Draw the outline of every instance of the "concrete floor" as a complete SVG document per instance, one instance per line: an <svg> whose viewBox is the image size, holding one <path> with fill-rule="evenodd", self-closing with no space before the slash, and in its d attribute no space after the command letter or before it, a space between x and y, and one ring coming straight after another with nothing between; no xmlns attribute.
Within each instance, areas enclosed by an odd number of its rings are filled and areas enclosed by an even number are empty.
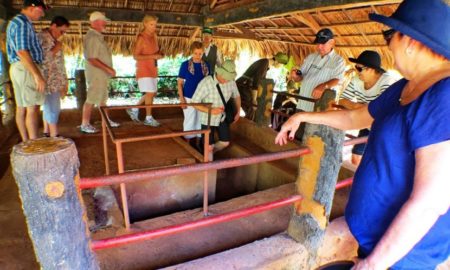
<svg viewBox="0 0 450 270"><path fill-rule="evenodd" d="M251 242L284 231L287 226L290 213L289 207L283 208L234 222L149 242L98 252L98 258L103 269L152 269L198 258ZM2 176L0 182L0 229L0 269L39 269L34 255L31 242L28 236L17 188L14 182L9 164L9 152L11 148L19 139L12 123L8 126L2 127L3 140L1 158ZM76 128L79 113L75 111L66 111L61 116L61 123L60 134L74 140L77 146L81 163L80 176L95 176L104 174L104 167L101 135L87 135L79 133ZM274 200L285 197L294 192L293 183L275 188L264 184L259 188L248 190L241 195L254 192L258 189L266 189L266 191L255 193L247 196L229 200L236 195L236 186L229 185L232 181L235 185L239 183L239 179L232 179L225 173L221 173L220 190L223 202L210 207L211 213L224 213L234 209ZM176 163L176 159L186 154L184 150L178 149L169 156L166 151L158 149L165 143L150 144L145 146L137 144L124 151L127 160L126 169L131 170L153 166L167 166ZM201 209L194 209L154 219L133 224L133 230L146 230L184 222L201 218ZM148 133L149 127L137 126L128 120L125 115L116 113L113 117L123 123L122 127L116 131L119 136L129 136L130 132L135 135ZM123 229L114 226L103 230L99 230L92 235L95 239L124 233ZM180 127L181 119L176 120L162 119L163 124L175 130ZM109 147L112 172L116 172L115 148L110 143ZM248 155L253 151L261 151L261 148L248 151L251 146L241 138L236 137L237 145L245 143ZM143 149L151 149L151 159L146 153ZM172 111L167 116L177 114ZM93 200L85 200L91 204ZM88 210L92 208L88 204ZM141 254L144 250L145 256Z"/></svg>
<svg viewBox="0 0 450 270"><path fill-rule="evenodd" d="M280 233L286 229L290 214L290 207L286 207L227 223L187 232L176 235L134 244L124 247L108 249L96 253L102 269L156 269L200 258L240 246L244 248L254 241ZM9 150L19 139L12 123L0 127L0 269L13 270L28 269L39 269L28 234L17 189L9 165ZM239 179L231 179L226 172L222 172L217 188L222 192L220 202L211 206L210 210L212 214L218 214L286 197L294 192L293 184L280 183L278 187L268 186L266 182L256 183L255 190L250 191L248 187L243 187L241 191L236 191L240 183ZM80 172L81 176L95 176L104 174L104 167L101 135L85 135L78 132L76 128L80 116L78 112L68 111L61 115L61 135L72 138L77 146L81 163ZM164 155L167 151L158 150L162 143L145 146L135 145L126 151L127 161L126 168L131 170L151 166L166 166L176 163L174 155ZM183 211L145 221L137 222L132 225L132 232L148 230L195 220L202 218L201 209L195 209ZM131 132L135 134L146 134L150 128L136 125L126 119L124 112L113 114L113 118L123 123L123 127L117 131L120 136L127 136ZM111 226L101 229L97 228L92 235L94 239L99 239L127 233L122 227L120 218ZM345 205L349 189L345 189L336 193L332 217L340 216ZM163 124L174 130L180 129L181 120L172 120L179 113L173 110L167 113L157 113L157 118L163 118ZM234 267L247 265L254 259L240 255L242 264L233 264L230 256L218 253L213 260L229 260ZM109 145L112 172L116 172L117 165L114 152L114 147ZM200 267L198 263L194 268L176 267L172 269L213 269L208 266ZM94 219L92 211L92 200L86 200L88 204L89 216ZM175 156L187 155L183 149L179 150ZM238 192L245 196L232 199ZM246 145L248 151L249 146L248 142L235 139ZM449 265L440 267L441 270L450 269ZM265 147L274 147L270 140ZM243 149L230 151L244 153ZM154 153L163 154L155 159ZM258 134L251 134L245 136L258 136ZM85 196L89 197L91 193L87 192ZM263 269L280 269L268 267ZM341 175L342 179L349 175ZM149 153L144 148L151 149ZM235 127L235 131L240 127Z"/></svg>

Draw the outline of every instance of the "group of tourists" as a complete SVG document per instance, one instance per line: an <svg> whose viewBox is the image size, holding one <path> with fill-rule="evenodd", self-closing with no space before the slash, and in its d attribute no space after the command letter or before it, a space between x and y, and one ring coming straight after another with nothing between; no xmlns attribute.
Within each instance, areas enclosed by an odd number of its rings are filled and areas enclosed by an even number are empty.
<svg viewBox="0 0 450 270"><path fill-rule="evenodd" d="M66 94L68 86L60 37L67 31L70 24L66 18L59 16L55 17L48 28L39 33L35 32L32 23L44 16L48 6L41 0L24 0L22 12L12 19L7 28L7 47L8 59L11 64L11 76L17 105L16 122L23 141L38 138L38 122L39 106L43 105L44 117L44 135L54 137L59 136L57 124L60 111L60 98ZM209 153L223 149L230 143L229 121L224 121L224 106L232 97L236 108L241 108L240 98L235 81L236 71L234 61L229 60L223 61L220 51L212 42L212 29L204 28L202 32L203 42L193 42L191 46L191 58L181 65L178 78L178 90L180 102L188 104L182 108L185 116L183 127L184 131L212 128L209 140L210 144ZM117 75L112 62L112 52L102 34L110 20L103 13L96 11L89 15L90 28L83 38L83 47L85 62L85 71L87 87L87 97L83 106L82 119L79 129L84 133L97 133L98 129L90 123L93 106L105 106L108 98L108 79ZM164 57L164 53L159 48L156 30L158 18L147 14L143 20L132 55L136 61L136 77L139 89L144 94L136 105L152 105L157 89L158 70L156 61ZM161 124L153 117L151 107L145 107L146 115L143 125L157 127ZM126 110L133 121L139 122L139 109L135 108ZM190 106L189 103L212 103L212 109L201 105ZM107 114L110 127L120 127L119 123L112 121ZM195 138L191 142L198 147L202 144ZM239 120L239 109L236 109L234 121ZM214 132L217 132L219 141L215 142ZM185 136L188 140L199 136ZM208 122L208 112L212 115Z"/></svg>
<svg viewBox="0 0 450 270"><path fill-rule="evenodd" d="M61 16L57 16L52 19L50 26L39 33L35 32L32 22L38 20L45 15L45 11L49 7L41 0L24 0L21 12L10 21L7 28L7 52L8 60L11 64L10 75L14 90L15 99L17 107L16 112L16 123L23 142L38 138L39 114L39 107L43 104L44 136L57 137L59 133L57 124L60 112L60 98L67 94L68 86L63 53L60 39L70 26L69 20ZM86 77L89 91L83 107L81 132L94 133L98 131L90 123L91 113L94 105L106 105L108 79L116 74L112 64L112 53L102 34L108 20L101 12L94 12L89 16L91 27L85 36L83 44L86 63ZM120 125L110 120L111 126L116 127Z"/></svg>
<svg viewBox="0 0 450 270"><path fill-rule="evenodd" d="M359 74L359 80L353 80L342 95L341 104L350 109L344 110L331 110L324 112L311 112L311 106L298 105L301 111L289 118L275 139L275 143L282 145L295 138L295 134L302 123L321 124L344 130L370 128L369 139L355 176L345 212L345 219L352 234L359 244L358 260L352 270L403 269L434 269L450 256L450 167L448 163L450 157L450 28L442 26L450 24L450 2L443 0L404 0L390 17L372 13L369 18L391 28L383 31L386 43L393 55L396 69L405 77L394 83L379 65L379 58L376 53L367 51L351 61L355 63L355 68ZM312 96L319 97L322 90L334 84L341 74L332 72L340 69L341 62L333 53L328 57L324 56L334 45L332 31L321 31L317 36L319 55L309 56L300 70L303 77L302 88L312 89ZM318 81L310 87L307 78Z"/></svg>
<svg viewBox="0 0 450 270"><path fill-rule="evenodd" d="M445 0L404 0L390 17L371 13L370 18L391 28L382 32L387 44L393 54L396 68L405 78L398 81L383 68L380 55L376 51L365 50L358 57L347 59L354 64L354 76L346 87L342 85L346 70L345 61L335 50L335 36L331 28L320 29L315 35L316 52L307 56L300 67L291 71L289 75L293 80L301 83L299 94L305 98L297 101L297 111L282 127L274 142L281 145L296 137L301 138L305 123L322 124L345 130L361 130L359 136L370 136L367 145L359 145L353 148L353 163L359 164L345 214L348 225L359 244L359 261L353 269L432 269L450 256L450 180L450 168L447 163L450 158L450 79L450 29L443 26L450 25L450 3ZM239 119L241 105L247 115L252 115L259 82L265 76L269 66L288 63L288 55L279 52L273 58L257 60L238 80L234 60L223 60L219 49L212 42L213 29L203 28L202 42L194 41L190 47L191 57L180 65L177 88L184 115L183 131L211 128L208 150L212 159L212 153L223 149L229 145L231 123ZM32 22L42 17L47 7L41 0L25 0L22 12L10 21L7 31L7 51L17 107L16 122L23 141L38 138L38 105L44 105L44 132L51 136L58 136L57 122L59 113L59 98L66 93L67 87L60 38L70 25L67 19L58 16L53 19L48 29L35 33ZM88 94L84 105L80 131L87 133L99 132L90 123L92 107L106 104L108 79L116 74L112 64L112 54L102 34L109 19L99 12L93 12L89 17L91 26L83 40ZM157 17L145 16L136 44L133 55L137 62L136 76L140 91L144 93L137 105L152 105L157 88L157 60L165 57L158 45L156 30ZM314 113L314 100L320 99L325 90L343 88L342 94L333 106L338 109ZM145 125L156 127L161 124L152 116L151 107L146 109ZM225 109L231 99L236 109L229 118ZM139 110L127 110L132 120L139 121ZM199 135L190 135L185 138L198 147ZM112 128L120 125L109 119ZM210 107L201 103L211 103Z"/></svg>

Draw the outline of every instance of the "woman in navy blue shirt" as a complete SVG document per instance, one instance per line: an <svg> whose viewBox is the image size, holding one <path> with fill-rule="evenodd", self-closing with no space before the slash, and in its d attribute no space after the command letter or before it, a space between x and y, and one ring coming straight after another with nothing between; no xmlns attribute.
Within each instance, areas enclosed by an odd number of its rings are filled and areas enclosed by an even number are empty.
<svg viewBox="0 0 450 270"><path fill-rule="evenodd" d="M374 14L369 15L371 19L382 23L392 28L382 32L394 57L396 69L401 72L404 78L391 86L378 98L367 105L354 110L338 111L330 111L322 113L299 113L291 117L283 126L275 141L282 145L286 143L288 138L292 139L301 122L327 125L341 129L358 129L372 127L365 153L354 177L354 182L345 214L346 221L353 235L359 243L360 260L352 269L435 269L437 265L448 258L450 254L450 93L450 28L443 25L450 25L450 2L442 0L405 0L391 17Z"/></svg>
<svg viewBox="0 0 450 270"><path fill-rule="evenodd" d="M204 77L209 75L210 71L208 63L201 59L204 51L203 46L201 42L196 41L191 44L190 50L191 54L190 59L182 63L179 72L177 83L177 85L180 103L191 103L191 100L199 83ZM183 131L197 130L201 129L199 113L193 106L183 106L184 121L183 124ZM200 137L200 133L199 135L186 135L185 139L190 140L196 137ZM197 142L193 142L193 144L197 144Z"/></svg>

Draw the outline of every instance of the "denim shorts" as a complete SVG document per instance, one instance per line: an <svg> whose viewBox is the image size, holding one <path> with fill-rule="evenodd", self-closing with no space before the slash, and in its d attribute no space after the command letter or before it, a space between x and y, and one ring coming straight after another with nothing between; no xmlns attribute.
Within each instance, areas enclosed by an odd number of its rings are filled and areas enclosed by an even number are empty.
<svg viewBox="0 0 450 270"><path fill-rule="evenodd" d="M50 124L56 124L58 121L59 116L61 108L60 96L60 92L56 91L45 95L45 101L43 107L43 116L44 120Z"/></svg>

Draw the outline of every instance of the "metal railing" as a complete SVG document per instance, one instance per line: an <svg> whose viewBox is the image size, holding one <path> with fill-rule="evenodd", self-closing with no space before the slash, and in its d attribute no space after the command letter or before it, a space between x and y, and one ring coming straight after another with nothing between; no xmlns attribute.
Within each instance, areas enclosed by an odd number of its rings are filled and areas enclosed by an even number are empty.
<svg viewBox="0 0 450 270"><path fill-rule="evenodd" d="M136 94L141 93L138 89L136 78L135 76L116 76L110 78L109 84L108 89L109 87L108 94L111 96L115 96L131 94ZM161 75L157 77L161 80L158 80L158 90L157 94L160 93L164 94L173 93L173 95L177 95L177 80L178 76L165 75ZM70 96L74 95L75 88L74 86L76 78L68 78L69 83L69 87L73 91L69 91L68 95ZM122 85L118 85L122 80Z"/></svg>
<svg viewBox="0 0 450 270"><path fill-rule="evenodd" d="M112 141L116 147L116 153L118 165L118 173L121 174L125 173L125 161L123 155L123 144L126 143L151 140L158 139L179 137L184 135L203 134L204 136L204 149L203 162L209 161L208 158L209 135L210 131L209 127L211 115L211 103L192 103L186 104L164 104L142 105L116 106L100 106L100 112L102 119L102 132L106 175L110 175L109 160L109 155L107 143L107 133L109 134ZM112 129L108 120L108 111L113 110L124 110L134 108L169 108L187 106L198 106L197 105L208 106L208 118L207 125L208 129L204 130L198 130L179 132L171 132L164 134L151 135L145 136L126 138L117 138L117 137ZM124 216L125 226L128 230L130 226L130 222L127 197L126 187L125 183L121 182L120 186L122 207ZM206 170L204 173L204 211L207 215L208 199L208 194L207 190L208 186L208 178Z"/></svg>
<svg viewBox="0 0 450 270"><path fill-rule="evenodd" d="M308 154L312 151L306 147L301 147L300 149L290 150L272 153L267 153L249 157L235 158L209 162L205 159L205 163L147 170L146 171L125 173L121 149L117 151L119 167L119 175L80 178L79 185L79 189L85 189L118 184L124 187L126 183L130 183L169 176L204 171L205 173L209 170L229 168L277 160L286 158L297 157ZM301 195L295 195L290 197L243 209L224 214L207 217L207 198L206 200L206 209L204 199L204 218L190 222L147 231L110 238L93 241L92 246L93 250L97 250L115 247L132 243L148 240L189 230L233 220L288 205L302 200ZM193 134L194 131L190 132L179 132L171 134L165 134L132 138L117 139L111 129L108 122L106 112L111 109L124 109L136 107L144 108L148 106L119 106L117 107L101 107L102 118L103 136L105 151L105 165L107 156L106 139L106 131L107 129L112 139L116 144L132 141L139 141L158 138L165 138L187 134ZM344 141L344 146L367 142L367 137L363 137ZM351 185L353 181L352 177L336 183L336 189L340 189ZM207 197L207 181L204 181L204 198ZM129 220L125 225L127 229L130 227ZM126 193L122 195L122 200L126 200ZM208 136L205 136L205 145L207 145ZM153 105L151 106L166 107L163 105ZM207 150L205 150L204 157L207 156ZM209 135L209 129L205 134ZM168 107L173 107L177 105L171 105ZM128 208L123 208L124 212Z"/></svg>
<svg viewBox="0 0 450 270"><path fill-rule="evenodd" d="M133 234L124 235L122 236L93 241L91 246L93 250L97 250L115 247L128 244L152 239L185 231L208 226L233 220L252 215L273 209L278 208L297 202L301 201L302 197L299 195L295 195L287 198L251 207L228 213L203 218L199 220L182 224L170 226L154 230L145 231Z"/></svg>

